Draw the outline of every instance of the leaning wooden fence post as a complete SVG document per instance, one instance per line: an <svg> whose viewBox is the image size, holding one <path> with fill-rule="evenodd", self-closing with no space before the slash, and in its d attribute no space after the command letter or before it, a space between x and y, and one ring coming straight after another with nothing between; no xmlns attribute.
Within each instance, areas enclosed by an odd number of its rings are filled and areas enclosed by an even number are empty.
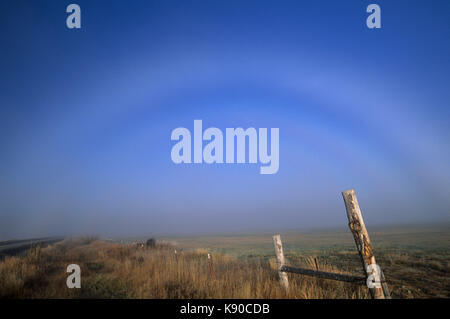
<svg viewBox="0 0 450 319"><path fill-rule="evenodd" d="M286 266L285 265L285 261L282 246L280 235L278 234L279 235L274 235L273 238L275 249L276 254L278 271L279 277L280 282L284 289L287 290L289 286L287 274L286 272L282 271L282 267Z"/></svg>
<svg viewBox="0 0 450 319"><path fill-rule="evenodd" d="M363 220L361 212L356 196L355 191L353 189L342 192L342 193L346 208L348 220L349 220L349 227L353 235L367 279L372 274L368 268L368 266L376 263L371 242ZM369 288L372 298L379 299L390 298L390 293L383 274L380 270L381 287Z"/></svg>

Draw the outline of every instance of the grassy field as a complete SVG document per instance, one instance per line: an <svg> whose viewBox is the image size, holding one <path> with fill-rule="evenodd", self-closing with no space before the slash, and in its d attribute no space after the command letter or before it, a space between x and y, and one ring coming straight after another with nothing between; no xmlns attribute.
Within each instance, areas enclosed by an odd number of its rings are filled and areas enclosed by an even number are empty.
<svg viewBox="0 0 450 319"><path fill-rule="evenodd" d="M111 242L90 238L68 239L44 248L37 247L22 255L7 257L0 262L0 298L7 298L369 298L367 289L356 285L289 274L290 288L288 292L283 291L278 281L271 234L160 238L160 244L153 248L138 247L129 241ZM450 232L448 227L421 227L423 228L369 229L375 248L377 262L383 269L394 298L423 298L450 297ZM281 233L288 265L314 269L316 258L319 270L358 275L362 275L360 263L351 235L347 230ZM73 263L81 266L82 289L68 289L66 285L66 266ZM209 252L213 258L210 269L207 256Z"/></svg>
<svg viewBox="0 0 450 319"><path fill-rule="evenodd" d="M417 227L370 228L369 232L374 246L377 262L383 270L394 298L450 298L450 225L429 225ZM351 234L348 229L335 229L319 231L287 232L281 233L284 251L289 266L301 266L305 264L305 260L316 258L320 264L334 267L345 273L363 276L360 260ZM228 236L182 237L176 238L165 238L180 247L189 250L199 248L205 248L212 252L229 255L245 260L274 258L274 251L271 233L242 236L238 235ZM290 279L299 275L289 275Z"/></svg>

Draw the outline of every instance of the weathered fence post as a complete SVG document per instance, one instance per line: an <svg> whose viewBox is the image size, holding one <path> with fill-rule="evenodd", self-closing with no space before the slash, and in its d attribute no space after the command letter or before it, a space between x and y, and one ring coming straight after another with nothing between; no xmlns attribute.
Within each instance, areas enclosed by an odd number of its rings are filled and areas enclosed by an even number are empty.
<svg viewBox="0 0 450 319"><path fill-rule="evenodd" d="M279 234L273 236L273 238L275 249L276 254L278 271L280 283L286 291L289 287L287 273L283 271L281 271L283 266L285 266L285 262L282 245L281 239Z"/></svg>
<svg viewBox="0 0 450 319"><path fill-rule="evenodd" d="M212 259L210 253L208 253L208 262L209 268L210 278L214 277L213 276L212 261Z"/></svg>
<svg viewBox="0 0 450 319"><path fill-rule="evenodd" d="M371 242L364 223L359 205L356 196L355 191L352 189L342 192L342 193L346 208L350 229L352 233L360 256L366 277L368 277L373 273L369 273L368 266L376 263ZM379 299L390 298L390 293L383 274L381 270L380 276L381 282L381 287L369 288L372 298Z"/></svg>

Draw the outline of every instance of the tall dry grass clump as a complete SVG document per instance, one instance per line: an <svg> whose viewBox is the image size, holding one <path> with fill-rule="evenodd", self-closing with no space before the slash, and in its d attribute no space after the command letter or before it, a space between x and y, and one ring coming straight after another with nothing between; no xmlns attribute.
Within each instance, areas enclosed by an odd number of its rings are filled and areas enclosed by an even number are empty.
<svg viewBox="0 0 450 319"><path fill-rule="evenodd" d="M167 243L159 244L152 248L103 242L98 240L85 238L77 240L67 240L42 249L38 247L29 251L27 255L22 257L10 257L0 262L0 297L5 298L364 298L368 297L366 289L350 284L306 277L299 275L289 275L290 286L289 291L284 291L280 285L274 259L266 259L247 260L214 253L208 260L208 250L186 251L175 251L175 247ZM70 264L79 264L81 269L81 289L67 289L66 284L67 274L66 267ZM317 263L311 264L311 260L305 259L303 266L314 268ZM320 263L320 270L331 271L338 271Z"/></svg>

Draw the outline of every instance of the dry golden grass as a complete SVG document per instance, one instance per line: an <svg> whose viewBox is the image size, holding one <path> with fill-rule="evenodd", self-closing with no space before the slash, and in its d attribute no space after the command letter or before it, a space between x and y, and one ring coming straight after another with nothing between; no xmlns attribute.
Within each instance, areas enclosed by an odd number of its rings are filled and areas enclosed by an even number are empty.
<svg viewBox="0 0 450 319"><path fill-rule="evenodd" d="M289 275L290 289L286 293L279 285L275 259L241 259L216 253L212 255L212 274L209 269L207 250L183 251L175 254L173 246L167 244L159 245L150 249L110 243L85 238L77 240L67 240L42 249L38 247L31 250L23 257L9 257L0 262L0 298L7 298L369 298L366 288L350 284L312 278L299 275ZM81 266L81 289L67 289L66 284L66 266L74 263ZM297 264L314 269L316 266L313 258L306 258ZM339 272L336 268L318 263L319 270Z"/></svg>
<svg viewBox="0 0 450 319"><path fill-rule="evenodd" d="M374 248L377 263L383 269L391 294L393 298L450 298L450 228L448 224L434 225L374 228L369 230ZM358 276L364 276L360 259L351 233L346 227L340 230L336 229L308 231L295 231L282 233L282 238L284 254L288 261L287 265L315 268L310 259L314 255L318 261L319 268L335 268L342 272ZM193 249L200 247L206 248L210 251L253 260L263 259L268 260L274 256L274 250L271 232L256 234L237 234L226 236L195 236L166 238L176 242L180 248ZM290 275L290 280L294 280L295 275Z"/></svg>

